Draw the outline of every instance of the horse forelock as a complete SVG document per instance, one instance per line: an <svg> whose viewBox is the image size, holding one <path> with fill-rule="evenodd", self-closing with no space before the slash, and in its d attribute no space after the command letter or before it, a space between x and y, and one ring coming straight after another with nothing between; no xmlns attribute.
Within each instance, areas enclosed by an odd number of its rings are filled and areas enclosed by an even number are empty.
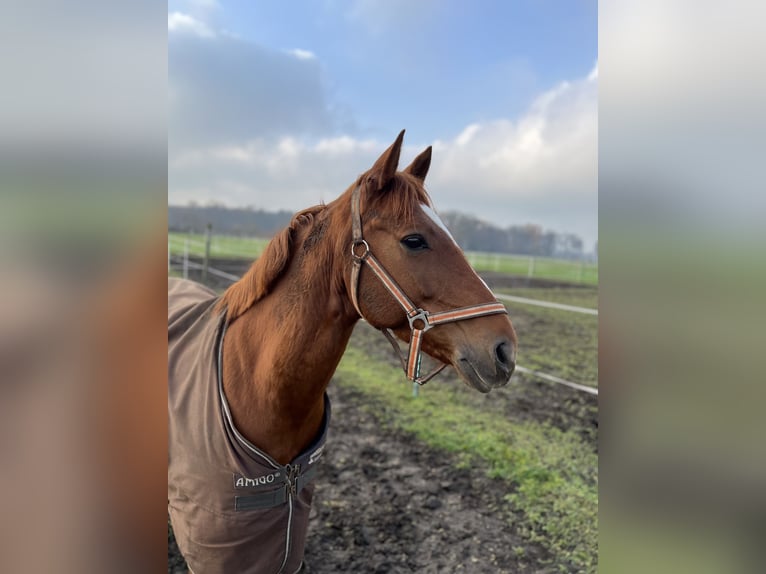
<svg viewBox="0 0 766 574"><path fill-rule="evenodd" d="M419 179L409 174L402 172L397 172L387 188L381 192L369 194L367 205L362 207L363 217L368 210L378 216L395 219L401 221L408 222L412 221L417 210L421 204L431 207L432 205L430 197Z"/></svg>

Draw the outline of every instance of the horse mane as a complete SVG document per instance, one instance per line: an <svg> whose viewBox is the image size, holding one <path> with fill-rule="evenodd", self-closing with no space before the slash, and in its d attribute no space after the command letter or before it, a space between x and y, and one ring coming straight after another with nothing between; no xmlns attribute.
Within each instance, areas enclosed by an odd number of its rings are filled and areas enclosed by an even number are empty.
<svg viewBox="0 0 766 574"><path fill-rule="evenodd" d="M328 207L324 205L317 205L296 213L288 226L273 237L261 255L244 275L223 294L216 307L217 311L226 311L227 321L232 321L239 317L269 293L287 268L294 255L295 249L294 241L298 230L314 223L314 217ZM416 207L420 204L431 206L430 197L424 188L420 179L407 173L398 171L383 191L374 193L364 190L363 197L362 215L371 217L384 215L403 221L412 221ZM366 179L363 174L338 200L343 214L342 219L348 221L349 235L350 241L350 194L356 186L362 184ZM316 236L310 235L307 241L315 242L322 233L323 229Z"/></svg>
<svg viewBox="0 0 766 574"><path fill-rule="evenodd" d="M265 297L285 270L292 258L294 250L294 241L297 230L313 223L315 215L325 209L326 205L318 205L306 209L294 215L289 225L272 238L259 258L254 262L246 273L223 294L216 307L218 311L226 311L227 321L231 321L242 315L258 301Z"/></svg>

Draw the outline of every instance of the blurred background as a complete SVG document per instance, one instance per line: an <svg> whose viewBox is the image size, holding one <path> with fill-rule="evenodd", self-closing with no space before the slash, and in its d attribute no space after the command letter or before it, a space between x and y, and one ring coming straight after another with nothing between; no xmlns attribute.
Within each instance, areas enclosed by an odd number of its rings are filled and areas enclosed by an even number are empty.
<svg viewBox="0 0 766 574"><path fill-rule="evenodd" d="M766 78L758 56L762 51L764 5L754 2L618 2L600 2L599 188L601 320L599 357L602 397L600 512L600 566L606 572L752 572L762 560L760 534L764 522L766 465L760 438L764 436L762 354L763 291L766 268L763 252L764 178L761 170L765 116L761 105L766 91Z"/></svg>
<svg viewBox="0 0 766 574"><path fill-rule="evenodd" d="M0 570L6 572L149 572L153 564L164 563L166 432L165 275L164 268L167 173L166 153L167 41L163 7L151 2L33 2L6 2L0 20L2 87L0 100L0 348Z"/></svg>

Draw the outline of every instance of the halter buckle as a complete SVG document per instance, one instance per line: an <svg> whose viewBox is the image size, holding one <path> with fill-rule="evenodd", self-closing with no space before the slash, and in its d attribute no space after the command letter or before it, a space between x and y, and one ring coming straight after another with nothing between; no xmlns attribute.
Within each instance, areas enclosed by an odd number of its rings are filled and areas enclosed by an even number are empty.
<svg viewBox="0 0 766 574"><path fill-rule="evenodd" d="M362 262L366 258L370 252L370 248L368 243L363 239L357 239L352 242L351 249L351 254L353 259L358 262ZM356 248L360 245L364 247L365 251L361 255L357 255Z"/></svg>

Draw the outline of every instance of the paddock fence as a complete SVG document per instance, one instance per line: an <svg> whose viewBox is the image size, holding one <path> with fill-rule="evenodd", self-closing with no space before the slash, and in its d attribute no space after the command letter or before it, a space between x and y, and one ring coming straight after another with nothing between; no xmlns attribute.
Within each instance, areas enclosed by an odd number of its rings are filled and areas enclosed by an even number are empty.
<svg viewBox="0 0 766 574"><path fill-rule="evenodd" d="M598 263L587 260L571 260L548 257L472 251L466 251L465 255L471 265L478 271L489 271L537 279L542 279L587 285L598 285ZM208 255L212 257L221 256L246 259L253 259L259 256L269 240L264 238L245 237L215 234L210 236L210 247ZM180 255L186 247L191 255L204 256L208 238L203 234L192 234L171 232L168 237L170 250Z"/></svg>

